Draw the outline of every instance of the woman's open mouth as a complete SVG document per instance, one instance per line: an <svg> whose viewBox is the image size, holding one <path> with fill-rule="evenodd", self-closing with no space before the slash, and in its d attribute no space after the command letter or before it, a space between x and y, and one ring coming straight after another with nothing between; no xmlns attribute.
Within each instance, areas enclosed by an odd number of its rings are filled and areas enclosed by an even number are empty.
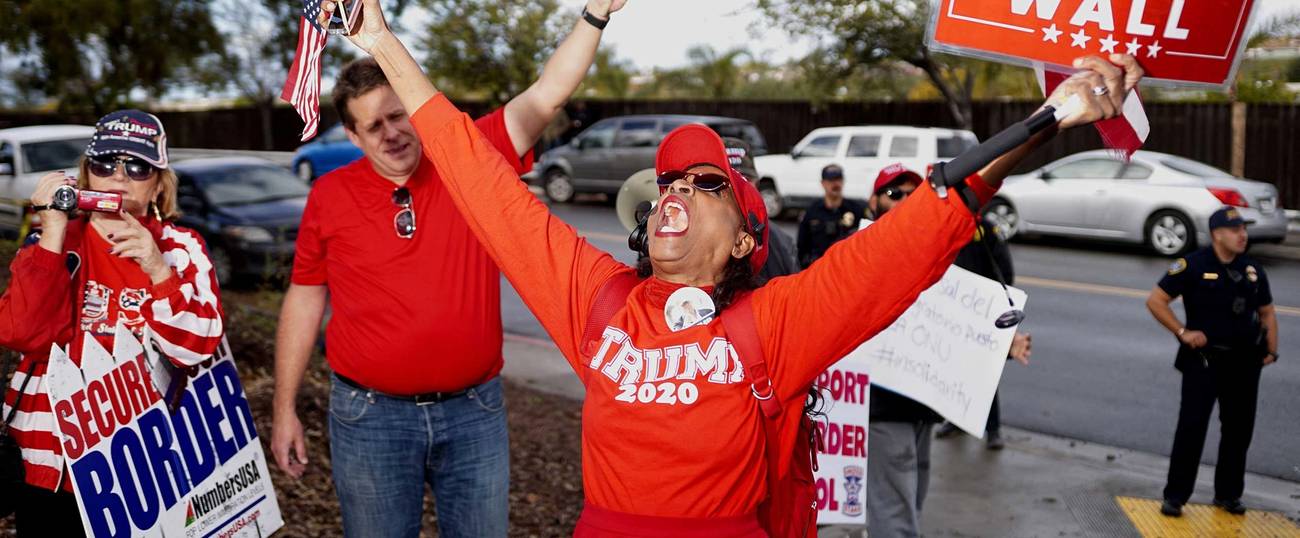
<svg viewBox="0 0 1300 538"><path fill-rule="evenodd" d="M689 227L689 215L684 201L678 197L670 195L663 200L660 205L661 216L659 220L659 226L655 231L656 236L675 236L684 235Z"/></svg>

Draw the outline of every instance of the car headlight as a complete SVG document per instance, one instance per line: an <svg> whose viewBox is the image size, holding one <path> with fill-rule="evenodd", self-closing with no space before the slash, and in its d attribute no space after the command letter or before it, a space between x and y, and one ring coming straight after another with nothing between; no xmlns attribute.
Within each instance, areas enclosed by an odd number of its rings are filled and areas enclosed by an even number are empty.
<svg viewBox="0 0 1300 538"><path fill-rule="evenodd" d="M266 243L273 242L274 238L270 231L260 227L252 226L229 226L224 231L226 234L238 240L249 243Z"/></svg>

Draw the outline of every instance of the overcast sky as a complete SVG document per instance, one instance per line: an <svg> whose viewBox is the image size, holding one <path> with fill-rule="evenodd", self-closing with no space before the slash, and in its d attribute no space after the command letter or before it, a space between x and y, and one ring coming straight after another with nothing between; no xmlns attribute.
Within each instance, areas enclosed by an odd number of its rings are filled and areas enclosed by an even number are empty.
<svg viewBox="0 0 1300 538"><path fill-rule="evenodd" d="M640 68L681 66L687 63L686 51L693 45L705 43L720 51L741 46L771 61L780 61L803 56L811 47L809 43L792 41L787 33L779 29L769 29L753 5L755 0L629 0L628 6L616 14L606 32L603 44L615 46L619 57L629 59ZM1256 21L1265 20L1296 4L1296 0L1258 0ZM562 4L577 12L585 5L585 0L561 0Z"/></svg>

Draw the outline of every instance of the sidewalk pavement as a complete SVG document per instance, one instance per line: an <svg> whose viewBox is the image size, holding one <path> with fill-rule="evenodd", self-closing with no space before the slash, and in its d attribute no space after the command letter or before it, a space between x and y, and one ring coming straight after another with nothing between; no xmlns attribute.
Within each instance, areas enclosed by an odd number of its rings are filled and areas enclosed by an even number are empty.
<svg viewBox="0 0 1300 538"><path fill-rule="evenodd" d="M982 441L965 435L932 441L932 477L921 523L926 536L1069 537L1205 536L1209 535L1258 536L1300 536L1300 484L1248 473L1244 500L1251 511L1244 517L1230 516L1218 509L1199 509L1190 504L1183 519L1167 519L1157 513L1168 464L1167 457L1094 444L1004 427L1005 450L995 452L986 450ZM504 348L504 377L544 392L575 399L584 397L576 376L550 341L507 333ZM1210 503L1213 490L1213 467L1202 465L1192 503ZM818 532L821 537L864 537L861 528L827 527Z"/></svg>

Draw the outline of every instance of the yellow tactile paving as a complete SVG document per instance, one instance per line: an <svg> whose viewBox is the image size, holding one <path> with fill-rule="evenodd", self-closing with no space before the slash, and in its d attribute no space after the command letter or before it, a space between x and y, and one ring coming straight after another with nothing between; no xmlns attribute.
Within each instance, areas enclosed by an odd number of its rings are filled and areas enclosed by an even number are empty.
<svg viewBox="0 0 1300 538"><path fill-rule="evenodd" d="M1181 518L1166 517L1159 512L1161 502L1157 500L1123 497L1116 497L1117 502L1144 538L1198 537L1300 537L1300 528L1280 513L1250 510L1243 516L1236 516L1210 505L1186 504Z"/></svg>

